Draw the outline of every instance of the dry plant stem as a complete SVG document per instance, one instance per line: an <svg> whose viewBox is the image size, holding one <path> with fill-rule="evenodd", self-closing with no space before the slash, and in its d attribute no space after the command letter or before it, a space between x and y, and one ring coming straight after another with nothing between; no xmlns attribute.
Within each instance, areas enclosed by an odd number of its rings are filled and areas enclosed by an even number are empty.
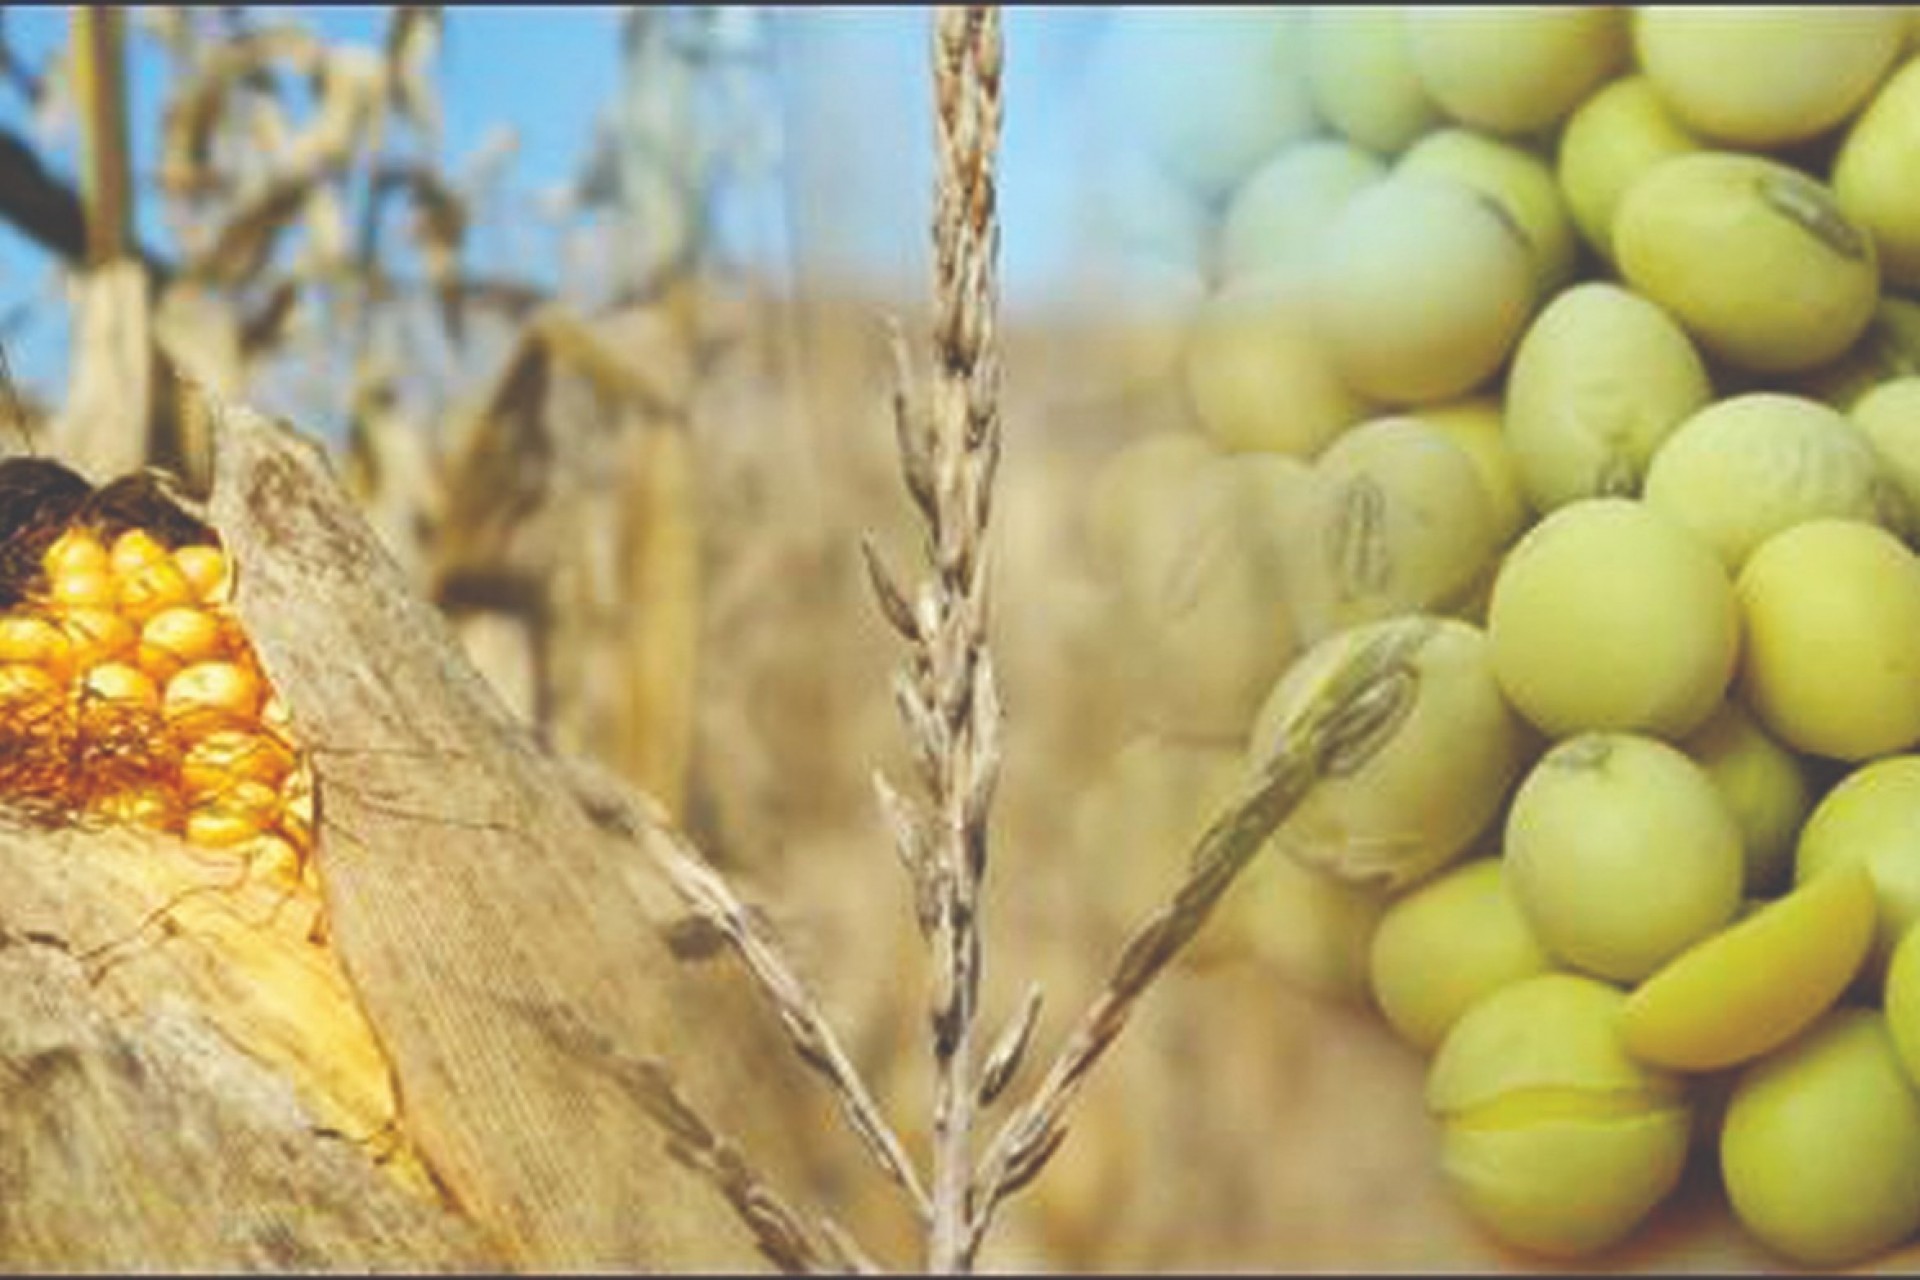
<svg viewBox="0 0 1920 1280"><path fill-rule="evenodd" d="M1412 656L1427 635L1425 627L1395 628L1361 649L1329 678L1320 695L1279 736L1270 755L1236 801L1198 840L1187 876L1168 904L1155 911L1126 942L1105 987L1081 1018L1040 1084L993 1138L983 1156L961 1263L970 1266L1001 1202L1037 1176L1067 1135L1067 1112L1094 1066L1126 1025L1140 997L1201 928L1231 883L1320 777L1337 775L1361 764L1390 733L1416 685L1406 677Z"/></svg>
<svg viewBox="0 0 1920 1280"><path fill-rule="evenodd" d="M699 853L662 812L653 817L665 839L652 843L658 862L684 901L721 931L771 1004L801 1060L827 1080L846 1118L883 1171L904 1189L924 1222L930 1215L928 1196L900 1142L839 1043L812 993L785 961L778 943L762 920L748 910L719 873Z"/></svg>
<svg viewBox="0 0 1920 1280"><path fill-rule="evenodd" d="M986 547L993 477L1000 449L996 318L998 230L994 167L1001 123L1001 42L999 12L992 6L942 6L934 16L933 47L938 173L934 196L935 310L930 410L922 422L907 407L904 352L896 331L896 426L905 481L928 526L929 577L912 597L898 587L870 544L867 563L884 616L911 644L910 661L895 683L895 696L928 800L923 810L879 782L884 810L913 885L918 923L931 944L933 984L929 1011L935 1072L932 1157L932 1219L926 1261L930 1273L955 1273L969 1266L973 1120L978 1101L974 1040L981 962L978 903L987 856L987 817L1000 763L1000 711L987 634ZM1000 1074L1011 1075L1023 1037L1015 1035Z"/></svg>

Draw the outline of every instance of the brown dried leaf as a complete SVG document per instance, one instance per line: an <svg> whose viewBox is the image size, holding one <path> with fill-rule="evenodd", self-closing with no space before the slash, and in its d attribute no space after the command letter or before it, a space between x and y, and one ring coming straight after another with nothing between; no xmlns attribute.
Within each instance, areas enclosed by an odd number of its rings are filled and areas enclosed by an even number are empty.
<svg viewBox="0 0 1920 1280"><path fill-rule="evenodd" d="M334 172L345 166L357 149L377 150L379 129L385 112L385 74L379 55L368 49L348 46L328 48L318 74L318 107L310 123L291 138L279 160L282 173L313 176Z"/></svg>
<svg viewBox="0 0 1920 1280"><path fill-rule="evenodd" d="M145 465L149 454L152 373L149 281L143 264L126 259L74 277L75 332L66 406L48 430L49 452L67 460L83 473L100 478L122 475Z"/></svg>
<svg viewBox="0 0 1920 1280"><path fill-rule="evenodd" d="M209 249L188 265L188 273L218 286L239 287L251 282L267 264L282 233L307 204L313 185L307 177L297 174L273 181L235 208L221 227Z"/></svg>
<svg viewBox="0 0 1920 1280"><path fill-rule="evenodd" d="M778 1123L780 1076L752 1051L720 977L680 968L659 933L674 917L640 887L657 879L652 866L596 827L570 789L563 771L508 714L461 655L444 621L408 585L336 484L320 450L242 408L217 404L212 515L239 566L234 600L303 740L312 745L318 802L318 858L336 944L393 1068L409 1134L450 1192L522 1267L703 1269L752 1265L756 1254L725 1201L661 1150L645 1108L553 1034L542 1009L587 1029L624 1057L666 1059L694 1095L727 1099L729 1123L762 1161L798 1158Z"/></svg>
<svg viewBox="0 0 1920 1280"><path fill-rule="evenodd" d="M432 64L438 53L443 32L444 16L439 6L402 5L395 7L387 31L384 47L390 101L405 119L430 135L439 133L440 111L431 80Z"/></svg>

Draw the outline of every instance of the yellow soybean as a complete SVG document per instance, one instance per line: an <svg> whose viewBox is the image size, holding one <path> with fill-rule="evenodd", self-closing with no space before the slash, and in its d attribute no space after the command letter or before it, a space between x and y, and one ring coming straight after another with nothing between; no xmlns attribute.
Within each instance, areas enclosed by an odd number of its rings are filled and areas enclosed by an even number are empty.
<svg viewBox="0 0 1920 1280"><path fill-rule="evenodd" d="M1643 74L1614 80L1580 105L1569 119L1560 141L1555 170L1572 218L1587 243L1609 260L1614 255L1612 229L1618 205L1635 180L1661 160L1705 148L1706 144L1679 124L1662 104L1650 81Z"/></svg>
<svg viewBox="0 0 1920 1280"><path fill-rule="evenodd" d="M1293 533L1285 544L1288 596L1297 633L1308 643L1349 626L1406 613L1441 610L1459 602L1492 561L1496 547L1491 503L1472 459L1446 435L1420 418L1402 416L1372 420L1345 433L1317 460L1311 484L1294 510Z"/></svg>
<svg viewBox="0 0 1920 1280"><path fill-rule="evenodd" d="M1808 139L1836 125L1861 106L1899 52L1906 33L1899 7L1815 6L1645 6L1635 11L1634 38L1639 62L1677 117L1702 135L1742 147L1767 148Z"/></svg>
<svg viewBox="0 0 1920 1280"><path fill-rule="evenodd" d="M1384 402L1407 405L1466 394L1493 375L1507 356L1535 302L1534 258L1524 235L1497 204L1454 181L1402 171L1356 194L1328 235L1317 279L1316 315L1341 379L1356 392Z"/></svg>
<svg viewBox="0 0 1920 1280"><path fill-rule="evenodd" d="M1682 1071L1711 1071L1733 1066L1772 1051L1809 1026L1840 998L1868 953L1875 929L1875 899L1871 879L1856 866L1816 879L1690 948L1645 981L1630 995L1621 1015L1621 1033L1629 1053L1652 1065Z"/></svg>
<svg viewBox="0 0 1920 1280"><path fill-rule="evenodd" d="M1591 729L1629 730L1676 737L1693 731L1718 708L1734 671L1739 645L1739 619L1728 574L1709 546L1646 504L1623 498L1587 498L1565 505L1528 530L1507 554L1493 585L1487 620L1495 667L1504 693L1523 716L1550 735L1561 737Z"/></svg>
<svg viewBox="0 0 1920 1280"><path fill-rule="evenodd" d="M1820 518L1775 533L1751 554L1736 583L1744 634L1740 680L1745 699L1773 735L1794 749L1844 760L1860 760L1906 749L1920 739L1920 649L1910 638L1920 634L1920 561L1892 534L1874 524Z"/></svg>
<svg viewBox="0 0 1920 1280"><path fill-rule="evenodd" d="M1842 211L1827 186L1793 166L1754 155L1707 150L1661 161L1635 182L1620 204L1612 230L1620 274L1634 289L1670 310L1708 351L1744 369L1764 374L1810 370L1839 356L1857 340L1873 316L1881 282L1872 237Z"/></svg>
<svg viewBox="0 0 1920 1280"><path fill-rule="evenodd" d="M1236 192L1221 225L1217 261L1220 277L1230 281L1267 271L1302 280L1325 232L1336 222L1342 209L1356 193L1387 175L1386 165L1373 154L1343 142L1321 138L1293 144L1262 165Z"/></svg>
<svg viewBox="0 0 1920 1280"><path fill-rule="evenodd" d="M1853 126L1832 170L1834 191L1841 208L1874 237L1884 275L1891 284L1909 288L1920 287L1920 62L1911 62L1891 78Z"/></svg>
<svg viewBox="0 0 1920 1280"><path fill-rule="evenodd" d="M1849 416L1873 446L1886 475L1897 487L1905 501L1910 521L1920 510L1920 376L1908 376L1879 383L1853 403Z"/></svg>
<svg viewBox="0 0 1920 1280"><path fill-rule="evenodd" d="M1390 629L1408 633L1415 646L1405 664L1382 681L1384 712L1376 733L1351 748L1276 830L1273 840L1280 852L1350 883L1396 890L1460 857L1493 820L1521 762L1522 732L1493 679L1483 632L1456 619L1414 615L1353 628L1322 641L1300 657L1273 688L1255 721L1247 757L1255 769L1271 755L1276 731L1321 693L1324 682L1355 651Z"/></svg>
<svg viewBox="0 0 1920 1280"><path fill-rule="evenodd" d="M1566 739L1546 753L1522 782L1509 806L1504 841L1509 885L1536 937L1551 956L1588 974L1619 982L1638 982L1727 924L1740 906L1743 868L1739 830L1704 772L1678 750L1656 739L1631 734L1593 733Z"/></svg>
<svg viewBox="0 0 1920 1280"><path fill-rule="evenodd" d="M1426 173L1455 180L1496 202L1526 237L1534 257L1536 293L1543 298L1570 282L1575 270L1578 245L1574 227L1550 165L1540 156L1520 146L1470 129L1452 128L1428 134L1404 154L1398 167L1401 172Z"/></svg>
<svg viewBox="0 0 1920 1280"><path fill-rule="evenodd" d="M1547 971L1551 966L1507 888L1500 859L1485 857L1460 865L1392 901L1372 939L1369 968L1373 996L1388 1022L1405 1041L1426 1052L1434 1051L1459 1017L1475 1002L1510 983Z"/></svg>
<svg viewBox="0 0 1920 1280"><path fill-rule="evenodd" d="M1775 532L1812 519L1830 517L1902 525L1904 500L1882 467L1870 441L1843 414L1825 404L1798 396L1759 391L1715 402L1683 421L1657 451L1646 473L1644 500L1713 545L1731 573L1737 573L1753 550Z"/></svg>
<svg viewBox="0 0 1920 1280"><path fill-rule="evenodd" d="M1895 755L1876 760L1848 774L1817 805L1804 826L1796 852L1795 879L1804 885L1854 867L1864 868L1872 881L1878 912L1871 970L1883 973L1897 944L1920 917L1920 755Z"/></svg>
<svg viewBox="0 0 1920 1280"><path fill-rule="evenodd" d="M1741 830L1745 864L1745 892L1749 895L1772 895L1791 882L1795 844L1812 804L1811 786L1803 759L1765 733L1753 715L1738 700L1729 699L1708 721L1681 742L1682 750L1705 770Z"/></svg>
<svg viewBox="0 0 1920 1280"><path fill-rule="evenodd" d="M1837 1009L1788 1047L1751 1065L1740 1075L1729 1103L1720 1145L1720 1163L1728 1197L1740 1222L1767 1247L1804 1266L1835 1267L1861 1261L1904 1240L1920 1227L1920 1097L1903 1073L1882 1014L1871 1009Z"/></svg>
<svg viewBox="0 0 1920 1280"><path fill-rule="evenodd" d="M1439 109L1427 94L1412 61L1403 14L1399 7L1314 7L1306 18L1306 70L1313 103L1328 123L1355 144L1386 155L1399 152L1441 120Z"/></svg>
<svg viewBox="0 0 1920 1280"><path fill-rule="evenodd" d="M1442 1167L1451 1188L1478 1221L1513 1245L1555 1258L1588 1256L1626 1238L1680 1180L1693 1124L1680 1079L1632 1060L1619 1041L1617 1022L1624 995L1604 982L1571 974L1544 974L1504 987L1469 1008L1447 1034L1428 1072L1427 1105L1442 1125Z"/></svg>
<svg viewBox="0 0 1920 1280"><path fill-rule="evenodd" d="M1506 432L1500 403L1492 397L1482 396L1420 408L1414 416L1442 433L1465 452L1474 466L1489 501L1496 547L1508 545L1525 527L1532 515L1520 478L1518 465Z"/></svg>
<svg viewBox="0 0 1920 1280"><path fill-rule="evenodd" d="M1542 513L1584 497L1638 495L1650 461L1670 433L1711 399L1711 386L1704 363L1682 326L1661 306L1616 284L1593 280L1558 294L1531 323L1516 349L1507 384L1506 427L1509 443L1530 501Z"/></svg>
<svg viewBox="0 0 1920 1280"><path fill-rule="evenodd" d="M1282 273L1260 273L1229 283L1202 306L1184 355L1183 372L1192 408L1209 435L1223 450L1259 450L1311 458L1366 411L1366 404L1340 377L1331 347L1314 328L1304 285Z"/></svg>
<svg viewBox="0 0 1920 1280"><path fill-rule="evenodd" d="M1508 135L1528 133L1555 124L1626 59L1628 39L1624 13L1606 6L1467 7L1411 6L1405 16L1413 62L1428 93L1449 115L1465 123Z"/></svg>

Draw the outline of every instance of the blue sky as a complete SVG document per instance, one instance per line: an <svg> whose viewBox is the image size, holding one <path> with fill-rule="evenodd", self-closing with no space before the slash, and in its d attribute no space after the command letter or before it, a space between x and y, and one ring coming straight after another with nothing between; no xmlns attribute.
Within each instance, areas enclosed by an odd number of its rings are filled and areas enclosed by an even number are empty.
<svg viewBox="0 0 1920 1280"><path fill-rule="evenodd" d="M439 63L448 156L456 161L472 153L495 124L508 123L518 132L520 144L510 176L514 187L530 192L560 183L574 171L585 151L595 115L611 103L619 83L617 9L581 7L477 7L452 10ZM163 59L145 38L130 39L129 106L136 171L152 166L165 89ZM8 6L7 33L16 50L30 65L42 66L68 39L70 15L64 6ZM64 364L64 325L36 322L12 354L17 375L46 393L58 387ZM382 6L310 6L279 9L298 15L328 37L379 46L388 10ZM0 229L0 294L9 304L29 294L40 281L47 259L10 229ZM139 211L142 237L157 248L167 243L154 200L146 200ZM54 168L71 178L77 171L77 157L70 134L46 155ZM26 107L16 94L0 95L0 122L19 129L25 122Z"/></svg>
<svg viewBox="0 0 1920 1280"><path fill-rule="evenodd" d="M806 278L834 277L915 296L925 290L928 193L932 178L927 52L928 10L921 7L823 7L780 9L775 19L779 98L792 158L805 162L808 187L789 225L784 210L761 211L782 229L766 237L768 254L801 260ZM619 8L555 5L450 8L439 64L447 159L457 165L503 122L516 130L520 144L506 182L515 195L529 198L572 177L587 152L595 119L612 107L620 88ZM1066 167L1061 163L1061 118L1071 71L1106 15L1095 9L1033 7L1006 10L1008 116L1002 155L1003 277L1013 306L1045 291L1065 250ZM164 91L162 59L144 38L134 38L129 72L135 168L152 165ZM46 392L56 392L64 365L64 324L48 315L11 348L17 375ZM68 39L69 12L65 8L8 6L7 32L16 50L37 66ZM387 19L385 6L289 6L257 13L296 13L329 37L378 46ZM36 289L47 260L12 231L0 228L0 298L10 304ZM154 200L147 200L141 214L142 235L158 248L167 245ZM19 129L26 119L19 95L0 92L0 122ZM77 165L70 135L48 154L55 168L71 176Z"/></svg>

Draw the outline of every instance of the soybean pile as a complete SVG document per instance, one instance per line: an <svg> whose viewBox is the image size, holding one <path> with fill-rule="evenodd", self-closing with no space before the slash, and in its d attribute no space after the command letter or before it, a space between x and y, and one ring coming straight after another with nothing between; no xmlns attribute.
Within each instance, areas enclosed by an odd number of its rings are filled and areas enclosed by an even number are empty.
<svg viewBox="0 0 1920 1280"><path fill-rule="evenodd" d="M1409 631L1408 695L1388 730L1318 783L1223 905L1208 942L1254 949L1326 997L1369 1004L1429 1061L1426 1101L1440 1135L1435 1156L1461 1208L1506 1243L1548 1257L1585 1258L1631 1239L1707 1144L1736 1219L1770 1251L1813 1267L1866 1261L1920 1235L1920 816L1920 14L1903 9L1312 9L1275 20L1273 40L1220 59L1210 74L1258 86L1229 113L1181 115L1172 74L1143 73L1131 123L1152 178L1110 214L1128 236L1191 241L1193 270L1161 269L1165 295L1193 297L1163 346L1189 425L1142 434L1106 455L1085 490L1080 524L1124 675L1133 734L1075 809L1075 839L1115 857L1176 858L1342 660L1385 628ZM1151 66L1166 30L1126 13L1112 43Z"/></svg>

